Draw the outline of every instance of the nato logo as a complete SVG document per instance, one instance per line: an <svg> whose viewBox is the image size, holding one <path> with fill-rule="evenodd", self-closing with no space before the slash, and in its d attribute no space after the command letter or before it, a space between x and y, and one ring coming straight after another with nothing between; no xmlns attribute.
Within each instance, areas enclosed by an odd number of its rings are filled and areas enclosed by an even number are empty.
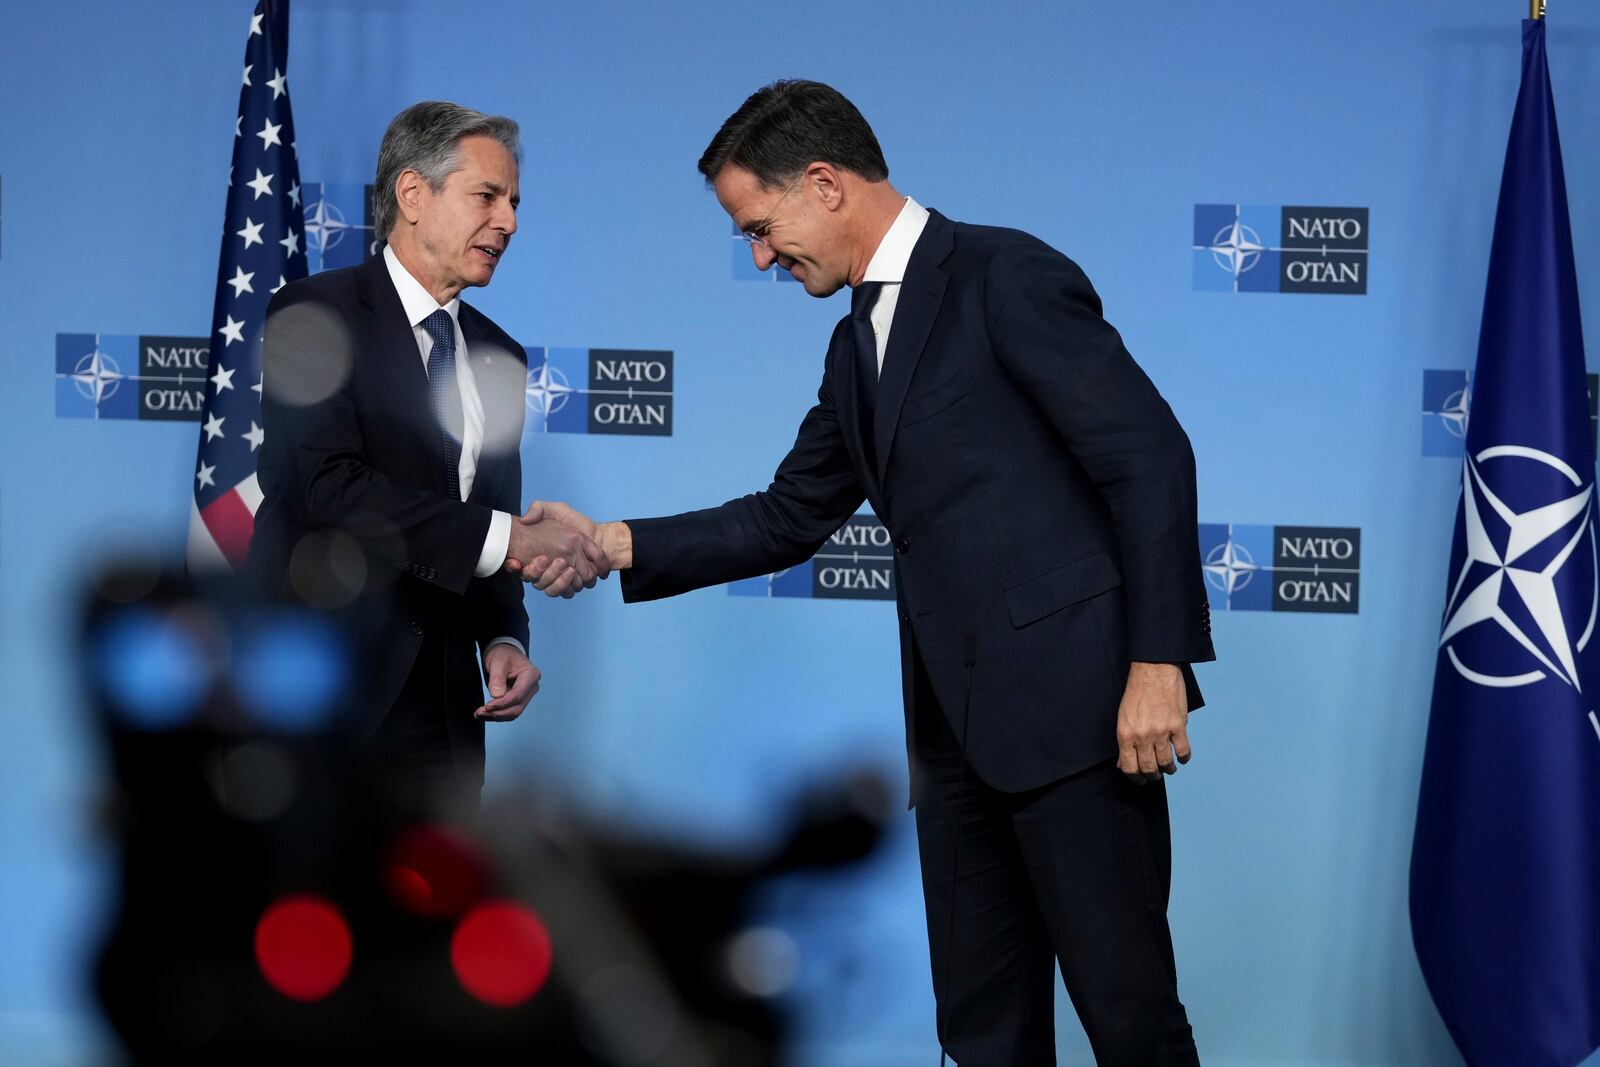
<svg viewBox="0 0 1600 1067"><path fill-rule="evenodd" d="M377 252L378 243L373 224L372 198L373 186L356 184L308 183L302 186L308 273L317 273L323 270L358 265Z"/></svg>
<svg viewBox="0 0 1600 1067"><path fill-rule="evenodd" d="M831 537L811 560L775 574L729 583L730 595L760 597L795 597L819 599L888 600L895 599L893 546L887 530L874 515L855 515Z"/></svg>
<svg viewBox="0 0 1600 1067"><path fill-rule="evenodd" d="M1193 265L1194 289L1203 291L1358 294L1367 293L1368 208L1351 208L1226 204L1196 204L1194 210Z"/></svg>
<svg viewBox="0 0 1600 1067"><path fill-rule="evenodd" d="M1422 405L1422 455L1461 459L1471 403L1470 375L1466 370L1424 370ZM1587 385L1592 437L1600 451L1600 375L1588 374Z"/></svg>
<svg viewBox="0 0 1600 1067"><path fill-rule="evenodd" d="M1424 370L1422 406L1422 455L1460 458L1466 432L1470 402L1469 373L1463 370Z"/></svg>
<svg viewBox="0 0 1600 1067"><path fill-rule="evenodd" d="M1200 524L1200 549L1209 602L1214 610L1236 610L1356 614L1359 608L1360 529L1348 528L1219 524Z"/></svg>
<svg viewBox="0 0 1600 1067"><path fill-rule="evenodd" d="M56 340L56 413L59 418L126 419L165 421L196 421L200 419L209 364L209 338L89 334L58 334Z"/></svg>
<svg viewBox="0 0 1600 1067"><path fill-rule="evenodd" d="M1593 471L1578 472L1559 457L1523 445L1495 445L1466 458L1462 486L1465 553L1452 585L1439 644L1458 673L1470 683L1497 688L1520 687L1549 677L1578 689L1577 656L1592 638L1600 605L1600 562L1596 549Z"/></svg>
<svg viewBox="0 0 1600 1067"><path fill-rule="evenodd" d="M671 436L673 420L673 352L667 351L526 347L528 370L524 434L569 433Z"/></svg>
<svg viewBox="0 0 1600 1067"><path fill-rule="evenodd" d="M743 236L737 225L734 223L732 246L732 276L734 280L746 280L783 283L797 281L789 271L776 265L765 271L758 269L754 263L750 244Z"/></svg>

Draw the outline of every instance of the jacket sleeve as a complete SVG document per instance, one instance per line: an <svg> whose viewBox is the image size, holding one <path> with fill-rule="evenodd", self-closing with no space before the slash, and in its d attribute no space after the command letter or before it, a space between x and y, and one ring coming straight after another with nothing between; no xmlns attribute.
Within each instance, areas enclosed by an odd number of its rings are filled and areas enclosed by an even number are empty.
<svg viewBox="0 0 1600 1067"><path fill-rule="evenodd" d="M817 402L802 420L794 445L778 467L770 487L715 507L664 518L628 520L633 540L633 565L622 577L623 598L630 602L668 597L697 588L770 573L805 562L860 506L865 497L844 444L829 371L825 371ZM835 329L833 352L848 321Z"/></svg>
<svg viewBox="0 0 1600 1067"><path fill-rule="evenodd" d="M339 527L369 549L370 555L422 580L461 595L471 581L492 514L486 506L450 500L440 493L397 485L369 464L355 397L356 353L349 326L337 310L323 303L304 300L274 305L268 315L262 349L264 438L259 468L263 493L300 518L300 527Z"/></svg>
<svg viewBox="0 0 1600 1067"><path fill-rule="evenodd" d="M498 637L514 638L531 654L529 618L525 603L526 584L518 577L502 570L483 578L474 577L468 585L469 615L474 636L482 652ZM513 522L523 512L521 453L513 451L505 467L506 475L495 483L490 508L510 514ZM506 439L521 442L524 408L521 385L526 382L526 364L519 358L521 350L509 336L501 335L498 342L517 368L512 381L479 378L479 389L517 389L515 410L518 423ZM481 549L484 542L480 539L473 548Z"/></svg>
<svg viewBox="0 0 1600 1067"><path fill-rule="evenodd" d="M986 323L996 355L1007 373L1038 405L1105 500L1118 542L1128 614L1129 655L1136 661L1186 663L1215 659L1209 635L1209 613L1199 561L1195 463L1189 439L1161 395L1125 349L1118 332L1101 316L1101 303L1085 275L1071 260L1038 241L1007 246L992 258L986 278Z"/></svg>

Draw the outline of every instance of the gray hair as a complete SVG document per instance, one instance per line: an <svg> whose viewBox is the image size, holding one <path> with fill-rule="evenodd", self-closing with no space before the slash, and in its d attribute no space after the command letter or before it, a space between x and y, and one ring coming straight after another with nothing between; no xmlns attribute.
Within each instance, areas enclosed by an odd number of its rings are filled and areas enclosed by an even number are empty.
<svg viewBox="0 0 1600 1067"><path fill-rule="evenodd" d="M475 135L489 136L505 147L519 164L522 158L519 127L513 119L490 115L450 102L425 101L404 109L389 123L380 148L373 197L374 236L386 242L398 218L395 184L405 170L415 170L437 194L450 174L459 168L459 143L462 138Z"/></svg>

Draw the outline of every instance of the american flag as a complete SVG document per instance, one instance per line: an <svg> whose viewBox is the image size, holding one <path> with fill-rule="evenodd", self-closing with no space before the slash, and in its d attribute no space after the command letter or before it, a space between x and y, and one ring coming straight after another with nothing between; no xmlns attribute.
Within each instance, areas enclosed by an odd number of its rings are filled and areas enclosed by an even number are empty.
<svg viewBox="0 0 1600 1067"><path fill-rule="evenodd" d="M257 455L263 439L261 393L261 342L268 301L285 283L307 275L304 227L292 115L285 81L288 47L288 0L260 0L252 14L245 55L212 324L210 376L205 393L188 542L190 569L243 568L261 495L257 480Z"/></svg>

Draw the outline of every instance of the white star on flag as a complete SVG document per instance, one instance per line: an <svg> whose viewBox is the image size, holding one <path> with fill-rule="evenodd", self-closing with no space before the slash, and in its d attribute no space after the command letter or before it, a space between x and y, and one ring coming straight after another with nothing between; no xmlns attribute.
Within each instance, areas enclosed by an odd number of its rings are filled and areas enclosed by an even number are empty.
<svg viewBox="0 0 1600 1067"><path fill-rule="evenodd" d="M1565 499L1518 514L1491 492L1474 463L1469 460L1463 484L1463 513L1466 525L1467 552L1452 593L1451 610L1440 639L1441 647L1460 631L1481 622L1495 623L1560 679L1581 690L1572 647L1555 587L1556 576L1586 532L1587 523L1578 523L1556 556L1537 570L1514 566L1517 561L1558 534L1588 511L1593 485ZM1507 584L1523 603L1544 641L1544 649L1509 616L1499 603ZM1504 555L1496 549L1480 510L1479 496L1509 529ZM1475 563L1493 568L1476 587L1462 595L1468 575Z"/></svg>
<svg viewBox="0 0 1600 1067"><path fill-rule="evenodd" d="M307 275L303 201L306 197L294 152L295 136L287 58L289 0L249 0L253 10L243 56L226 205L211 324L211 353L197 435L198 468L190 517L188 562L194 571L226 566L236 571L246 565L256 512L263 498L256 463L264 449L261 378L262 339L272 295Z"/></svg>
<svg viewBox="0 0 1600 1067"><path fill-rule="evenodd" d="M246 250L254 244L265 244L260 234L265 223L256 223L247 217L243 229L236 231L236 236L244 238Z"/></svg>
<svg viewBox="0 0 1600 1067"><path fill-rule="evenodd" d="M269 118L263 120L263 129L254 134L263 140L263 150L274 145L281 145L279 134L282 128L282 124L273 124Z"/></svg>
<svg viewBox="0 0 1600 1067"><path fill-rule="evenodd" d="M258 166L255 179L245 184L253 190L257 199L272 192L271 185L274 175L263 174Z"/></svg>

